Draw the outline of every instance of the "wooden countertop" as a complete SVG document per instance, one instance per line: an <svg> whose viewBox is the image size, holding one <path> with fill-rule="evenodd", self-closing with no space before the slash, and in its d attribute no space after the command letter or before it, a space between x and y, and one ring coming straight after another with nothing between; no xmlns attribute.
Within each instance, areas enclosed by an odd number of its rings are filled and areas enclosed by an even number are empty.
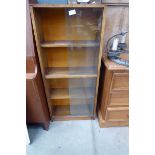
<svg viewBox="0 0 155 155"><path fill-rule="evenodd" d="M113 62L110 60L105 56L104 57L103 55L102 60L107 68L110 70L129 70L129 68L125 66L117 64L118 63ZM128 59L128 55L126 54L119 56L124 59Z"/></svg>

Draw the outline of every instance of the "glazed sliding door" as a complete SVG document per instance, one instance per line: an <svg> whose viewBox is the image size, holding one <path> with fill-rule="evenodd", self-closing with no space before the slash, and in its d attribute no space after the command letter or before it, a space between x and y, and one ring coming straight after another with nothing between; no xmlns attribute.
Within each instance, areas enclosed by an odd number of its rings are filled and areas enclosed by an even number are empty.
<svg viewBox="0 0 155 155"><path fill-rule="evenodd" d="M38 20L37 19L38 24L37 25L40 32L39 36L40 52L40 61L42 61L42 69L44 78L44 82L48 91L47 95L53 118L72 117L94 117L94 112L97 93L98 73L100 62L100 41L103 18L103 8L97 8L93 7L85 8L81 8L76 6L75 8L65 7L67 8L40 8L35 8L35 12Z"/></svg>

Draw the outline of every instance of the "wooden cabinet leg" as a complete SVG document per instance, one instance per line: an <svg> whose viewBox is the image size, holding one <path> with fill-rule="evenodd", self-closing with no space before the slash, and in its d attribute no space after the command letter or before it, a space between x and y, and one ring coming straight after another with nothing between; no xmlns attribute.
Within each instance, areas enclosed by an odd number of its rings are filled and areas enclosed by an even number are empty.
<svg viewBox="0 0 155 155"><path fill-rule="evenodd" d="M43 129L47 131L48 131L49 127L49 122L44 122L43 125Z"/></svg>

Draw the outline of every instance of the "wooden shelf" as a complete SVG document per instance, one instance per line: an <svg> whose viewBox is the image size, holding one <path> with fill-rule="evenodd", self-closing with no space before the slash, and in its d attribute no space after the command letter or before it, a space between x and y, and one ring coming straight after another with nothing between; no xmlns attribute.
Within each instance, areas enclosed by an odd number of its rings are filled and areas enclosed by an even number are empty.
<svg viewBox="0 0 155 155"><path fill-rule="evenodd" d="M64 115L60 116L56 115L52 117L52 120L55 121L62 121L75 120L95 120L95 116L93 115L85 116L81 115L83 116L78 116L66 115L62 116Z"/></svg>
<svg viewBox="0 0 155 155"><path fill-rule="evenodd" d="M95 89L91 87L89 88L70 88L68 89L64 88L60 89L62 88L56 89L51 89L50 94L50 99L71 99L78 98L80 99L93 98L95 93Z"/></svg>
<svg viewBox="0 0 155 155"><path fill-rule="evenodd" d="M53 106L53 115L55 116L59 116L70 115L70 110L69 106L65 106L67 105L63 106Z"/></svg>
<svg viewBox="0 0 155 155"><path fill-rule="evenodd" d="M76 67L72 68L62 67L63 68L59 67L56 67L46 68L45 74L45 78L47 79L60 78L90 78L97 77L97 73L95 73L96 71L96 67L92 66L94 67Z"/></svg>
<svg viewBox="0 0 155 155"><path fill-rule="evenodd" d="M70 106L64 105L62 106L53 106L53 115L56 116L67 116L65 115L70 116L77 116L82 115L80 116L84 115L82 116L86 115L84 116L92 115L92 111L90 107L88 106L90 105L72 105Z"/></svg>
<svg viewBox="0 0 155 155"><path fill-rule="evenodd" d="M69 94L68 96L66 99L60 98L62 99L51 99L51 105L58 106L69 105L67 106L74 105L79 105L83 104L84 105L89 104L93 104L94 100L94 96L92 95L93 96L88 96L84 98L79 98L79 95L78 98L71 98L73 97L69 98Z"/></svg>
<svg viewBox="0 0 155 155"><path fill-rule="evenodd" d="M57 41L45 42L41 43L41 47L47 48L54 47L94 47L99 46L99 42L98 41L90 40L88 41Z"/></svg>

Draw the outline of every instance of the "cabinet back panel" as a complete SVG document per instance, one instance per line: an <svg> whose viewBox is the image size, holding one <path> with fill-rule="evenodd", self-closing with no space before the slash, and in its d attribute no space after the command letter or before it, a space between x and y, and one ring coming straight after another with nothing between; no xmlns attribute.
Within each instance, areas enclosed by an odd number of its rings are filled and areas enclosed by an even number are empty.
<svg viewBox="0 0 155 155"><path fill-rule="evenodd" d="M92 78L86 79L76 78L78 79L55 79L49 80L49 84L50 88L74 88L89 87L95 87L96 82L96 78Z"/></svg>
<svg viewBox="0 0 155 155"><path fill-rule="evenodd" d="M125 32L129 30L129 6L124 6L120 5L114 6L114 5L112 6L107 6L107 9L105 9L106 19L105 31L104 38L104 50L103 50L105 53L106 49L106 45L109 38L116 34L121 32ZM105 2L112 1L110 2L116 1L113 3L117 3L117 1L129 1L127 0L102 0ZM129 45L129 37L127 34L126 41L128 47Z"/></svg>
<svg viewBox="0 0 155 155"><path fill-rule="evenodd" d="M83 98L74 98L76 99L71 99L71 102L70 99L51 99L51 105L58 105L56 106L66 105L70 106L72 104L73 105L88 104L92 103L94 101L92 99L94 98L81 99Z"/></svg>
<svg viewBox="0 0 155 155"><path fill-rule="evenodd" d="M53 106L53 115L56 116L63 116L67 115L74 116L80 116L78 115L84 116L88 116L88 115L92 116L93 110L91 106L92 105L86 104L88 105L84 104L80 104L82 105L74 105L70 106L69 104L69 106L67 105L55 106L57 105Z"/></svg>
<svg viewBox="0 0 155 155"><path fill-rule="evenodd" d="M85 66L83 67L92 66L97 66L98 58L98 53L96 49L97 48L47 48L43 50L46 56L48 67L80 67Z"/></svg>
<svg viewBox="0 0 155 155"><path fill-rule="evenodd" d="M102 10L100 9L94 9L92 8L88 9L83 8L83 9L76 8L76 14L71 16L69 16L69 10L73 10L71 9L59 8L55 8L49 9L51 8L46 9L42 8L37 8L39 9L36 9L40 16L41 21L40 24L42 29L44 41L66 40L96 40L98 32L99 32L100 20L100 16L102 12Z"/></svg>

